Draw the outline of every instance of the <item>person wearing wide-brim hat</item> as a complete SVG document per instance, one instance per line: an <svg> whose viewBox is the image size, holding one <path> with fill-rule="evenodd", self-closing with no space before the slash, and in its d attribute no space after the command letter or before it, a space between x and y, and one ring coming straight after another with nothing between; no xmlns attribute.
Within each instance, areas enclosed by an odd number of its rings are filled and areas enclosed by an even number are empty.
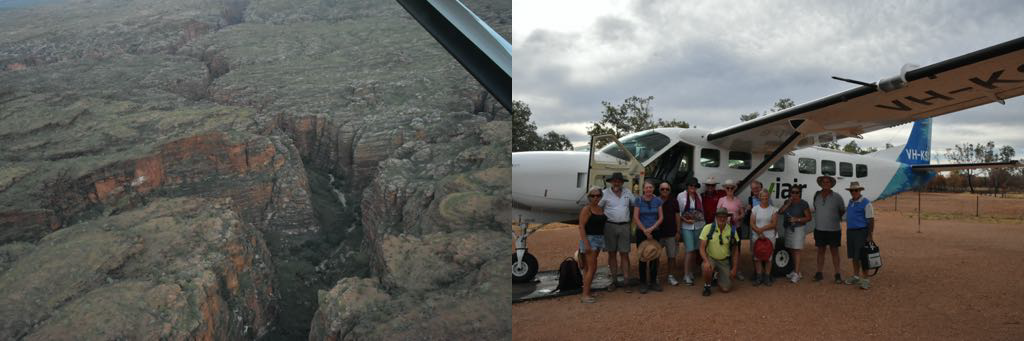
<svg viewBox="0 0 1024 341"><path fill-rule="evenodd" d="M704 226L699 237L700 241L699 252L704 260L702 266L702 275L704 282L703 296L710 296L713 273L718 272L718 285L721 292L731 291L732 283L731 279L736 277L738 270L739 248L735 246L739 241L738 235L729 223L730 212L724 208L716 210L714 222Z"/></svg>
<svg viewBox="0 0 1024 341"><path fill-rule="evenodd" d="M866 277L866 269L862 269L859 261L862 246L868 241L873 240L874 218L873 208L870 201L861 195L864 189L858 182L851 182L850 186L846 189L851 193L851 198L846 209L847 225L847 256L852 260L853 266L853 275L844 282L850 285L859 285L861 289L866 289L870 288L870 282Z"/></svg>
<svg viewBox="0 0 1024 341"><path fill-rule="evenodd" d="M695 280L694 271L695 263L699 241L699 236L702 228L706 223L704 217L703 205L701 197L697 191L700 187L700 183L696 179L691 177L684 183L684 187L676 198L679 208L679 213L676 218L680 228L679 235L680 239L684 244L684 271L683 282L688 285L693 285ZM672 269L668 271L671 273Z"/></svg>
<svg viewBox="0 0 1024 341"><path fill-rule="evenodd" d="M826 247L830 252L834 269L834 280L836 284L843 284L840 267L840 261L838 249L841 245L842 233L840 223L846 209L843 197L832 190L836 183L835 177L827 176L818 176L817 182L821 189L813 194L811 205L812 205L815 225L813 233L817 252L816 272L813 279L817 281L823 280L823 270Z"/></svg>
<svg viewBox="0 0 1024 341"><path fill-rule="evenodd" d="M718 184L718 180L714 176L709 176L703 183L707 186L701 196L701 200L703 204L703 214L705 218L705 225L713 222L719 199L726 195L725 191L723 190L716 189L716 185Z"/></svg>
<svg viewBox="0 0 1024 341"><path fill-rule="evenodd" d="M613 291L618 287L626 287L627 292L632 291L626 286L627 276L631 271L631 267L629 259L630 246L630 206L635 198L634 194L622 185L628 180L619 172L615 172L605 181L611 185L602 191L602 197L598 204L602 208L607 219L605 224L604 235L605 248L608 253L609 274L611 282L607 288L608 291Z"/></svg>

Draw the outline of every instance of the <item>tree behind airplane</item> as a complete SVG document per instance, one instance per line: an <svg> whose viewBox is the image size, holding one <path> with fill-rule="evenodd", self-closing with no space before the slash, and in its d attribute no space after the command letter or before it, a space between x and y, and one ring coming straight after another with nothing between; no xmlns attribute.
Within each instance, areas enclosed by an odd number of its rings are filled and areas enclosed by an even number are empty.
<svg viewBox="0 0 1024 341"><path fill-rule="evenodd" d="M532 113L528 105L522 101L514 101L512 113L513 119L513 152L528 151L551 151L572 150L573 148L567 137L554 131L550 131L542 136L537 134L537 127L535 123L530 120Z"/></svg>
<svg viewBox="0 0 1024 341"><path fill-rule="evenodd" d="M601 101L604 107L602 119L592 124L588 131L588 136L594 136L611 134L620 137L636 132L655 128L668 127L691 128L687 122L674 119L666 121L660 118L655 121L650 108L650 103L654 98L653 96L643 97L633 96L628 98L620 105L616 106L609 102ZM598 141L597 149L601 147L609 141Z"/></svg>

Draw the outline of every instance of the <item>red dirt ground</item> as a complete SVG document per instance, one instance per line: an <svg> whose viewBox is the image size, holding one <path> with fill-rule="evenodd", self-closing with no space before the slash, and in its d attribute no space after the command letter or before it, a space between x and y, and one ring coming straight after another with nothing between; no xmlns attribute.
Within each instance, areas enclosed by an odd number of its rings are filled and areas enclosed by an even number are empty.
<svg viewBox="0 0 1024 341"><path fill-rule="evenodd" d="M673 287L665 284L665 260L660 273L665 292L656 293L597 292L598 303L581 305L578 295L512 305L512 322L516 325L514 339L577 340L744 339L762 338L825 339L1024 339L1024 220L962 217L952 221L943 213L942 206L955 207L954 211L963 211L967 205L973 210L975 196L927 193L923 198L924 218L919 234L916 216L910 213L916 206L916 193L907 193L899 199L899 212L893 212L891 199L876 204L878 214L875 240L882 251L884 266L878 275L872 278L872 288L866 291L850 286L810 281L816 266L812 239L801 256L804 279L797 285L778 277L773 288L753 287L749 281L740 282L731 293L716 292L710 297L701 297L701 285ZM573 253L578 237L575 225L560 224L538 231L529 240L530 252L538 257L542 270L556 269L561 260ZM998 203L983 206L981 211L1002 217L1019 216L1024 210L1024 199L988 199ZM843 277L850 275L851 263L845 258L845 245L840 251ZM825 275L829 280L832 275L830 260L826 256ZM606 266L607 256L602 253L599 265ZM745 241L743 259L750 253ZM745 264L741 269L749 271L751 264Z"/></svg>

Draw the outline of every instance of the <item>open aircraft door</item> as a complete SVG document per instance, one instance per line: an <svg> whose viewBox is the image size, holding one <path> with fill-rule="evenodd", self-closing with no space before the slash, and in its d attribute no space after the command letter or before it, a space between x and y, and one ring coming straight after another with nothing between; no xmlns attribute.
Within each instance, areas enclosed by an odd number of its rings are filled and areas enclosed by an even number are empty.
<svg viewBox="0 0 1024 341"><path fill-rule="evenodd" d="M644 177L644 166L634 155L631 151L627 148L612 134L592 137L590 145L590 156L588 166L587 188L594 186L604 187L607 179L614 173L619 172L630 181L625 185L633 188L633 185L640 183ZM626 156L626 160L620 157L614 157L602 153L609 148L616 148L620 155ZM594 146L603 141L607 141L614 146L603 147L601 151L596 151ZM578 200L578 203L582 205L586 204L586 190Z"/></svg>

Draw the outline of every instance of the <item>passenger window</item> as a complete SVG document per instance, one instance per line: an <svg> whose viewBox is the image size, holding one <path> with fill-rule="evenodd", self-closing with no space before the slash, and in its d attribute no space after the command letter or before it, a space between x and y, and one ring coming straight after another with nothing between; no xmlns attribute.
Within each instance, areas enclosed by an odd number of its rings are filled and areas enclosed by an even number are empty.
<svg viewBox="0 0 1024 341"><path fill-rule="evenodd" d="M840 162L839 165L839 172L840 176L845 177L852 177L853 175L853 165L850 163L844 162Z"/></svg>
<svg viewBox="0 0 1024 341"><path fill-rule="evenodd" d="M868 174L868 169L867 165L860 164L856 164L856 177L858 178L862 178L867 176Z"/></svg>
<svg viewBox="0 0 1024 341"><path fill-rule="evenodd" d="M822 175L835 176L836 174L836 163L833 161L826 160L822 160L821 165L821 171Z"/></svg>
<svg viewBox="0 0 1024 341"><path fill-rule="evenodd" d="M768 167L768 171L777 172L783 172L785 167L785 156L779 158L776 162ZM769 158L767 157L769 156L765 155L765 159Z"/></svg>
<svg viewBox="0 0 1024 341"><path fill-rule="evenodd" d="M720 160L720 151L715 149L701 149L701 166L706 167L718 167Z"/></svg>
<svg viewBox="0 0 1024 341"><path fill-rule="evenodd" d="M798 158L798 169L799 173L808 174L817 174L816 160L812 158Z"/></svg>
<svg viewBox="0 0 1024 341"><path fill-rule="evenodd" d="M750 153L746 152L742 152L731 151L729 154L729 168L738 169L751 169L751 161L752 157Z"/></svg>

